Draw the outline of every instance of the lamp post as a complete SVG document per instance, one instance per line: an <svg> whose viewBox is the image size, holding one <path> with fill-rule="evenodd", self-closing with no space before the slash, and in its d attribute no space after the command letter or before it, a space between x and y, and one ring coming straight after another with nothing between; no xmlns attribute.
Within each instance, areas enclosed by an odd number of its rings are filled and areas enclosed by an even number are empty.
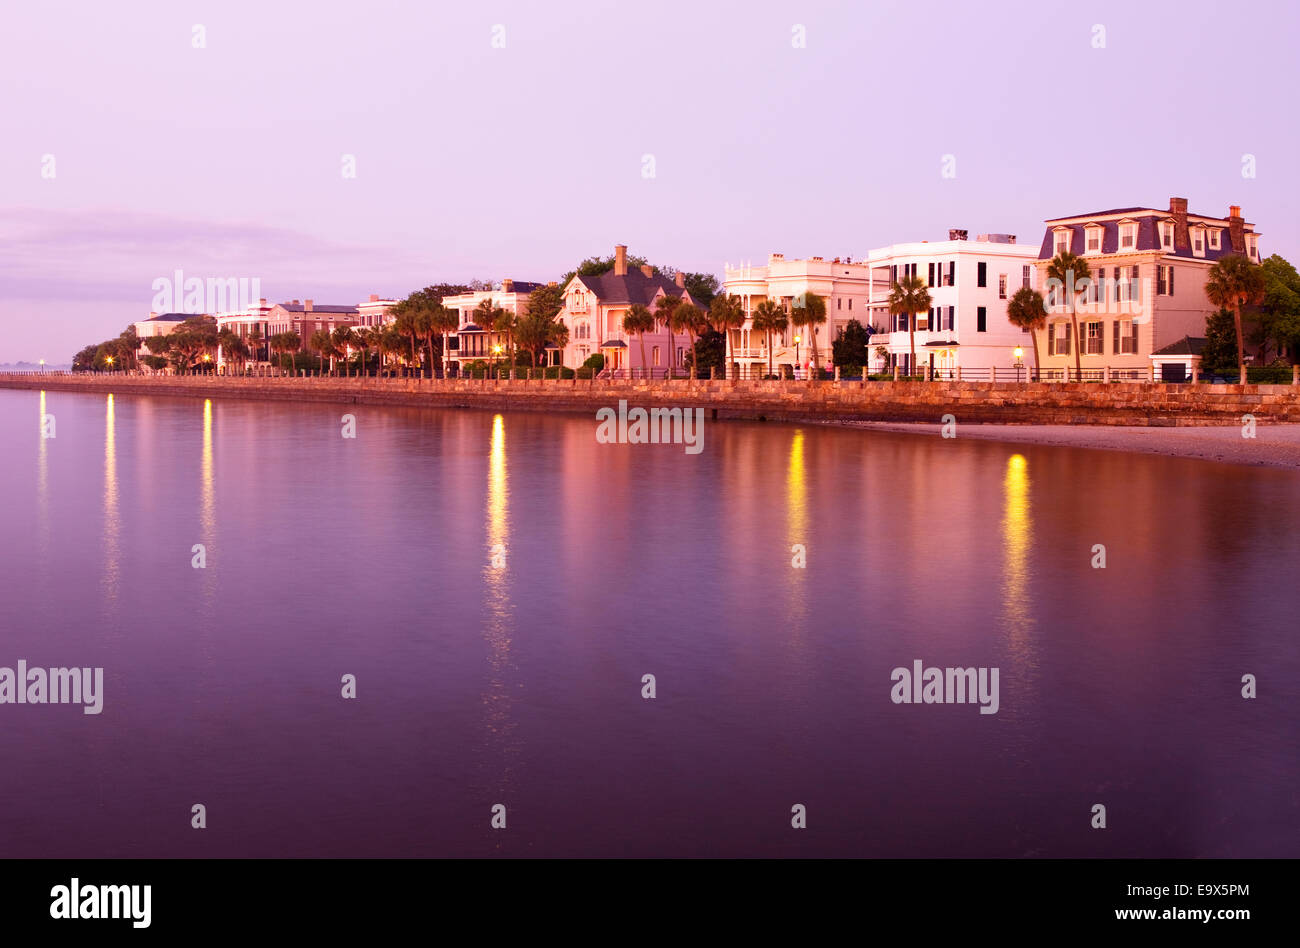
<svg viewBox="0 0 1300 948"><path fill-rule="evenodd" d="M1015 361L1015 365L1017 369L1017 383L1021 382L1021 370L1023 367L1023 358L1024 352L1023 347L1018 346L1013 350L1013 354Z"/></svg>
<svg viewBox="0 0 1300 948"><path fill-rule="evenodd" d="M492 347L492 350L495 357L494 362L496 365L496 378L499 380L501 376L500 374L501 370L499 363L499 357L502 351L502 346L498 344Z"/></svg>
<svg viewBox="0 0 1300 948"><path fill-rule="evenodd" d="M43 358L39 360L40 372L42 374L44 373L45 361Z"/></svg>
<svg viewBox="0 0 1300 948"><path fill-rule="evenodd" d="M796 361L795 365L796 371L801 366L799 352L799 347L801 340L801 335L794 335L794 341L796 349Z"/></svg>

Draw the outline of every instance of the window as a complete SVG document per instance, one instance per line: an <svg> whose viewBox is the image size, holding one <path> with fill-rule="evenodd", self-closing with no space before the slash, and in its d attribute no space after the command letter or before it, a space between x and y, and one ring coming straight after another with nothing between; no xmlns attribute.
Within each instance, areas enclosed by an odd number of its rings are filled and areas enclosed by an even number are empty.
<svg viewBox="0 0 1300 948"><path fill-rule="evenodd" d="M1049 354L1060 355L1070 355L1070 344L1071 324L1067 323L1048 323L1048 348Z"/></svg>
<svg viewBox="0 0 1300 948"><path fill-rule="evenodd" d="M977 287L987 287L987 262L979 262L977 265Z"/></svg>
<svg viewBox="0 0 1300 948"><path fill-rule="evenodd" d="M1086 236L1085 253L1090 254L1100 253L1102 246L1102 238L1103 228L1098 225L1093 225L1086 228Z"/></svg>
<svg viewBox="0 0 1300 948"><path fill-rule="evenodd" d="M950 286L955 286L955 282L956 270L955 261L948 261L948 271L945 285Z"/></svg>
<svg viewBox="0 0 1300 948"><path fill-rule="evenodd" d="M1205 248L1205 243L1204 228L1199 227L1192 229L1191 236L1192 248L1194 256L1204 256Z"/></svg>
<svg viewBox="0 0 1300 948"><path fill-rule="evenodd" d="M1007 274L999 274L999 284L998 291L999 299L1007 299Z"/></svg>
<svg viewBox="0 0 1300 948"><path fill-rule="evenodd" d="M977 332L987 332L987 311L986 307L977 307Z"/></svg>
<svg viewBox="0 0 1300 948"><path fill-rule="evenodd" d="M1031 280L1031 265L1024 265L1022 268L1022 287L1027 288L1030 286Z"/></svg>
<svg viewBox="0 0 1300 948"><path fill-rule="evenodd" d="M838 310L842 309L842 298L836 297L836 309Z"/></svg>
<svg viewBox="0 0 1300 948"><path fill-rule="evenodd" d="M1172 221L1163 221L1160 223L1161 243L1162 249L1169 250L1173 250L1174 225Z"/></svg>
<svg viewBox="0 0 1300 948"><path fill-rule="evenodd" d="M1086 345L1085 354L1094 355L1104 354L1104 324L1100 321L1086 323Z"/></svg>
<svg viewBox="0 0 1300 948"><path fill-rule="evenodd" d="M1115 320L1113 324L1113 354L1137 354L1137 324L1131 320Z"/></svg>
<svg viewBox="0 0 1300 948"><path fill-rule="evenodd" d="M1214 228L1209 231L1209 245L1210 249L1217 250L1221 249L1221 230L1217 228Z"/></svg>
<svg viewBox="0 0 1300 948"><path fill-rule="evenodd" d="M685 351L684 347L678 347L676 353L676 364L679 366L684 365L684 357Z"/></svg>
<svg viewBox="0 0 1300 948"><path fill-rule="evenodd" d="M848 309L851 311L853 308L853 298L850 297L848 300Z"/></svg>
<svg viewBox="0 0 1300 948"><path fill-rule="evenodd" d="M927 284L930 288L936 286L935 277L936 264L933 262L928 262L928 269Z"/></svg>
<svg viewBox="0 0 1300 948"><path fill-rule="evenodd" d="M1172 296L1174 293L1174 268L1171 266L1158 266L1157 271L1157 295L1167 295Z"/></svg>
<svg viewBox="0 0 1300 948"><path fill-rule="evenodd" d="M661 348L658 344L652 347L652 366L658 366L661 364Z"/></svg>
<svg viewBox="0 0 1300 948"><path fill-rule="evenodd" d="M1058 255L1069 250L1070 242L1070 232L1067 230L1063 231L1056 231L1054 239L1054 255Z"/></svg>
<svg viewBox="0 0 1300 948"><path fill-rule="evenodd" d="M891 287L897 283L898 271L897 265L890 265L890 275L889 279Z"/></svg>
<svg viewBox="0 0 1300 948"><path fill-rule="evenodd" d="M1249 257L1257 262L1259 260L1257 244L1257 237L1254 235L1247 235L1246 240L1247 252Z"/></svg>
<svg viewBox="0 0 1300 948"><path fill-rule="evenodd" d="M948 306L946 312L946 318L944 328L948 331L953 331L955 323L955 306Z"/></svg>
<svg viewBox="0 0 1300 948"><path fill-rule="evenodd" d="M1121 250L1130 249L1134 249L1136 244L1136 235L1137 227L1136 223L1129 222L1119 224L1119 245Z"/></svg>

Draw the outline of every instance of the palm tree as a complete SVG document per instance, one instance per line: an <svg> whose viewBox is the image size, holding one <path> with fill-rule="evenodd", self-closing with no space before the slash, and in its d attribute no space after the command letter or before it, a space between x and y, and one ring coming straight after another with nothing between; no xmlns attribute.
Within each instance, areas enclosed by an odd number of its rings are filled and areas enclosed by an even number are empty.
<svg viewBox="0 0 1300 948"><path fill-rule="evenodd" d="M675 349L672 318L673 312L682 301L679 297L672 296L665 293L655 299L653 313L657 321L663 328L668 337L668 360L667 377L671 377L672 370L675 366Z"/></svg>
<svg viewBox="0 0 1300 948"><path fill-rule="evenodd" d="M773 375L773 364L772 337L773 333L783 333L787 330L789 323L788 317L780 305L769 299L765 299L755 306L752 313L753 329L764 333L765 337L768 356L768 375Z"/></svg>
<svg viewBox="0 0 1300 948"><path fill-rule="evenodd" d="M1262 268L1241 255L1231 254L1220 259L1210 269L1205 286L1206 297L1215 305L1233 311L1236 336L1240 381L1244 384L1247 379L1245 364L1242 310L1244 306L1257 304L1263 299L1265 288Z"/></svg>
<svg viewBox="0 0 1300 948"><path fill-rule="evenodd" d="M368 352L374 346L376 327L363 326L354 330L353 335L354 345L360 350L361 356L359 371L359 375L363 377L367 374L368 358Z"/></svg>
<svg viewBox="0 0 1300 948"><path fill-rule="evenodd" d="M415 310L414 319L414 329L423 347L427 347L428 357L427 375L432 378L435 374L433 366L433 339L437 332L435 328L435 316L433 308L426 306L420 306Z"/></svg>
<svg viewBox="0 0 1300 948"><path fill-rule="evenodd" d="M808 380L811 382L820 376L817 340L818 326L826 322L827 318L826 304L824 298L812 293L804 292L792 306L791 319L795 326L808 326L811 351L811 370Z"/></svg>
<svg viewBox="0 0 1300 948"><path fill-rule="evenodd" d="M271 348L276 352L281 355L287 352L291 355L291 367L294 375L296 375L296 352L300 351L302 343L299 334L293 331L287 331L272 335L270 342Z"/></svg>
<svg viewBox="0 0 1300 948"><path fill-rule="evenodd" d="M327 330L322 329L314 331L308 342L308 347L320 353L322 375L325 371L325 359L332 357L334 351L331 336Z"/></svg>
<svg viewBox="0 0 1300 948"><path fill-rule="evenodd" d="M408 300L400 303L393 309L397 316L391 325L402 338L410 344L410 365L414 367L417 363L416 352L416 344L420 334L418 313L420 309L419 305Z"/></svg>
<svg viewBox="0 0 1300 948"><path fill-rule="evenodd" d="M1047 268L1048 279L1059 281L1071 317L1074 351L1076 366L1076 381L1081 381L1081 342L1079 335L1077 312L1077 287L1080 282L1090 279L1090 270L1087 261L1081 257L1068 251L1061 251L1049 262Z"/></svg>
<svg viewBox="0 0 1300 948"><path fill-rule="evenodd" d="M918 276L903 276L898 279L889 295L889 307L891 314L908 316L910 351L909 375L916 371L915 331L916 316L921 312L928 312L933 302L924 280Z"/></svg>
<svg viewBox="0 0 1300 948"><path fill-rule="evenodd" d="M264 341L262 336L261 327L255 324L249 331L247 337L247 343L249 347L253 361L260 362L260 351Z"/></svg>
<svg viewBox="0 0 1300 948"><path fill-rule="evenodd" d="M357 336L350 326L344 325L335 328L331 338L332 347L335 352L346 360L348 349L357 347L358 341ZM350 363L345 363L345 370L350 376Z"/></svg>
<svg viewBox="0 0 1300 948"><path fill-rule="evenodd" d="M381 375L386 361L386 356L398 356L406 348L407 338L394 322L387 324L381 329L380 342L381 364Z"/></svg>
<svg viewBox="0 0 1300 948"><path fill-rule="evenodd" d="M672 332L686 332L690 340L692 357L691 363L690 378L695 379L697 375L698 354L695 349L697 333L704 328L705 320L703 312L697 307L691 303L678 300L677 304L672 307L670 319Z"/></svg>
<svg viewBox="0 0 1300 948"><path fill-rule="evenodd" d="M440 303L432 309L432 325L434 333L440 333L442 338L441 350L443 366L443 376L447 375L448 353L448 334L457 331L459 327L459 311L444 307Z"/></svg>
<svg viewBox="0 0 1300 948"><path fill-rule="evenodd" d="M1007 312L1008 319L1014 326L1030 331L1034 352L1035 378L1040 374L1039 352L1036 333L1038 329L1043 328L1046 324L1047 311L1043 297L1039 292L1029 287L1023 287L1016 292L1008 303Z"/></svg>
<svg viewBox="0 0 1300 948"><path fill-rule="evenodd" d="M641 357L641 366L648 379L649 372L645 354L644 334L648 331L653 331L656 324L655 317L645 305L637 303L631 306L625 313L622 320L622 326L623 332L630 335L634 334L638 337Z"/></svg>
<svg viewBox="0 0 1300 948"><path fill-rule="evenodd" d="M514 333L517 326L516 314L508 310L497 308L491 327L498 337L505 336L506 342L507 360L512 373L515 365L514 346Z"/></svg>
<svg viewBox="0 0 1300 948"><path fill-rule="evenodd" d="M724 334L724 363L726 367L725 377L732 378L732 361L730 355L730 331L743 328L746 319L740 297L720 295L714 298L710 306L710 320L716 329Z"/></svg>

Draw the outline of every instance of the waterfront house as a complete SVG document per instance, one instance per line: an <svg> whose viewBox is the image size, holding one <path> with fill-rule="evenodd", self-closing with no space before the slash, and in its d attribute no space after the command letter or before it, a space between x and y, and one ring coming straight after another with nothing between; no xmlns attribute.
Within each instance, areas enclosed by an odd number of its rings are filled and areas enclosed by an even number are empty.
<svg viewBox="0 0 1300 948"><path fill-rule="evenodd" d="M1077 296L1078 341L1074 333L1064 294L1046 293L1051 313L1040 353L1044 369L1055 374L1074 369L1076 346L1084 373L1111 370L1112 377L1150 377L1152 356L1188 337L1204 337L1207 317L1215 311L1203 289L1211 266L1225 255L1240 254L1259 264L1260 252L1254 226L1243 219L1239 206L1232 206L1225 218L1189 213L1187 198L1171 197L1168 208L1126 207L1048 219L1036 266L1046 285L1046 268L1051 259L1065 249L1085 259L1094 278Z"/></svg>
<svg viewBox="0 0 1300 948"><path fill-rule="evenodd" d="M343 326L356 327L359 323L360 312L358 305L317 305L310 299L300 301L295 299L287 303L278 303L268 309L265 319L265 335L270 336L289 331L297 333L301 342L301 349L306 350L311 336L315 331L324 330L332 333L337 328Z"/></svg>
<svg viewBox="0 0 1300 948"><path fill-rule="evenodd" d="M569 340L563 354L563 365L576 368L597 352L604 355L606 369L617 375L633 370L637 373L664 376L671 365L677 371L685 371L685 357L690 348L690 335L672 333L659 327L641 336L623 332L623 318L631 306L640 304L655 312L663 298L672 297L708 310L685 289L683 273L678 272L673 279L657 273L649 265L628 269L626 245L615 246L614 266L611 270L596 276L575 275L564 287L564 308L558 316L569 329ZM641 365L641 344L644 343L646 366Z"/></svg>
<svg viewBox="0 0 1300 948"><path fill-rule="evenodd" d="M1036 247L1016 243L1015 234L980 234L970 241L965 230L952 229L945 241L923 241L897 244L871 251L867 258L874 277L867 306L878 333L872 337L872 367L880 371L892 371L896 365L903 375L919 372L947 378L962 370L967 378L990 378L994 370L1009 377L1032 362L1030 335L1007 320L1007 305L1018 289L1035 286ZM899 278L905 275L923 278L933 303L927 312L914 315L889 313L888 295ZM877 363L876 347L884 346L888 353ZM910 363L914 340L916 365ZM909 333L909 320L914 317L917 323Z"/></svg>
<svg viewBox="0 0 1300 948"><path fill-rule="evenodd" d="M497 333L491 325L481 325L483 319L475 312L484 304L506 311L518 319L527 314L529 297L533 291L543 285L539 282L517 281L507 278L489 290L476 290L442 298L443 307L457 312L459 320L457 331L449 335L446 359L452 372L458 375L466 364L479 360L488 361L506 356L509 339L505 333Z"/></svg>
<svg viewBox="0 0 1300 948"><path fill-rule="evenodd" d="M184 321L199 314L179 313L160 313L150 312L147 319L132 323L135 333L140 342L136 352L136 363L146 371L153 371L139 360L150 353L144 343L146 338L170 334Z"/></svg>

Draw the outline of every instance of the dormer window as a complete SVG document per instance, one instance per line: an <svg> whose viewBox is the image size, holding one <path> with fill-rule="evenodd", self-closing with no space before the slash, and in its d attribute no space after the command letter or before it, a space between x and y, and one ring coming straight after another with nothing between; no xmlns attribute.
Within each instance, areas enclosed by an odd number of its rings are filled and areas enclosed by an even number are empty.
<svg viewBox="0 0 1300 948"><path fill-rule="evenodd" d="M1160 222L1159 226L1161 239L1161 246L1163 250L1172 252L1174 248L1174 222L1170 220Z"/></svg>
<svg viewBox="0 0 1300 948"><path fill-rule="evenodd" d="M1071 237L1071 231L1067 228L1060 228L1054 232L1054 255L1058 255L1070 251Z"/></svg>
<svg viewBox="0 0 1300 948"><path fill-rule="evenodd" d="M1137 223L1130 221L1121 221L1119 224L1119 251L1132 250L1136 249Z"/></svg>
<svg viewBox="0 0 1300 948"><path fill-rule="evenodd" d="M1101 225L1094 224L1086 225L1085 232L1086 237L1085 244L1085 254L1091 255L1101 253L1102 249L1102 241L1103 229Z"/></svg>
<svg viewBox="0 0 1300 948"><path fill-rule="evenodd" d="M1205 253L1205 228L1198 226L1192 228L1190 232L1193 255L1201 258Z"/></svg>
<svg viewBox="0 0 1300 948"><path fill-rule="evenodd" d="M1221 230L1217 228L1213 228L1209 230L1209 245L1210 249L1217 250L1221 250Z"/></svg>
<svg viewBox="0 0 1300 948"><path fill-rule="evenodd" d="M1257 237L1254 235L1246 235L1246 241L1247 253L1249 257L1257 262L1259 261L1257 242Z"/></svg>

